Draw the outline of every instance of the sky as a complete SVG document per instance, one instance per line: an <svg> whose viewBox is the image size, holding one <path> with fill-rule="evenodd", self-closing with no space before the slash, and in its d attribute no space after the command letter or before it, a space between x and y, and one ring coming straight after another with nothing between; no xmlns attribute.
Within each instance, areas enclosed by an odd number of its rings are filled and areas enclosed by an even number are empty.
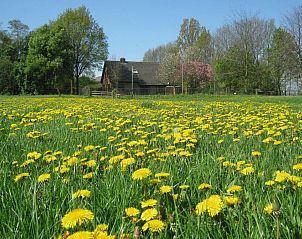
<svg viewBox="0 0 302 239"><path fill-rule="evenodd" d="M284 16L290 13L293 8L302 5L302 0L106 0L108 1L100 0L0 0L0 23L2 23L2 29L6 27L8 21L14 19L18 19L29 26L32 30L50 21L55 19L68 8L76 8L83 5L89 9L93 17L103 29L106 35L109 46L109 59L117 59L123 57L130 61L142 61L144 54L147 50L172 41L176 41L183 18L195 18L212 33L215 33L216 29L231 21L236 14L244 12L251 15L256 15L261 18L267 19L274 18L277 25L280 25Z"/></svg>

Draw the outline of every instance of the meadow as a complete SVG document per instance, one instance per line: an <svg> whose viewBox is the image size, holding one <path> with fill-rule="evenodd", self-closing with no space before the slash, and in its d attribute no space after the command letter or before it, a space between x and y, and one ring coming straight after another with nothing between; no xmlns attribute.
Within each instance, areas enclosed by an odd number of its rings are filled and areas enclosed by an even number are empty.
<svg viewBox="0 0 302 239"><path fill-rule="evenodd" d="M0 238L42 238L95 239L117 238L302 238L302 110L302 97L201 96L203 95L181 97L164 96L132 98L47 97L0 97Z"/></svg>

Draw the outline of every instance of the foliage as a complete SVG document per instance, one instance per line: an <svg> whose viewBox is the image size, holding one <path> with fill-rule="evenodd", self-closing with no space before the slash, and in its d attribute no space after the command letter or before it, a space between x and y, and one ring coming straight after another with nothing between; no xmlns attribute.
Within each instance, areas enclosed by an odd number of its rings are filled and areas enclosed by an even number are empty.
<svg viewBox="0 0 302 239"><path fill-rule="evenodd" d="M64 30L52 24L48 25L45 25L32 32L30 37L28 53L26 59L26 64L25 68L26 80L24 83L24 92L44 94L55 88L62 91L66 86L66 82L63 82L66 77L72 77L70 63L69 64L71 58L68 50L69 46L68 39L65 37ZM58 77L60 77L60 82L58 81Z"/></svg>
<svg viewBox="0 0 302 239"><path fill-rule="evenodd" d="M75 88L75 93L79 95L79 77L87 70L92 69L100 69L102 62L106 59L108 54L107 47L108 47L105 35L102 28L97 23L93 18L88 9L83 6L76 9L69 9L59 16L57 20L53 24L63 28L69 43L69 48L71 56L71 60L73 68L73 73Z"/></svg>
<svg viewBox="0 0 302 239"><path fill-rule="evenodd" d="M168 55L168 53L171 49L175 47L175 43L169 43L165 45L161 45L153 49L149 49L148 51L144 53L143 61L148 62L161 62L164 58L167 53Z"/></svg>

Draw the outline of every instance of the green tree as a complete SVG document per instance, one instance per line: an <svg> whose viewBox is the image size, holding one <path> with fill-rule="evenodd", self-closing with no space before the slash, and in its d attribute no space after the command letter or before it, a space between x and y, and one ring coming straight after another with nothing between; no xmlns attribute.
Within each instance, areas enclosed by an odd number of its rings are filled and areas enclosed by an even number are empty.
<svg viewBox="0 0 302 239"><path fill-rule="evenodd" d="M73 93L73 89L75 84L75 93L79 95L79 78L86 70L90 70L92 68L101 68L102 61L106 59L108 54L106 37L102 29L93 18L87 8L82 6L76 9L68 9L61 15L58 18L54 23L55 24L63 28L70 44L70 48L69 48L72 58L71 57L73 68L73 81L71 81L71 93Z"/></svg>
<svg viewBox="0 0 302 239"><path fill-rule="evenodd" d="M30 37L28 53L26 59L26 63L25 72L27 77L24 86L26 92L31 93L49 93L49 90L56 88L59 94L61 89L67 84L63 81L68 77L72 78L72 69L71 60L68 49L69 45L67 37L66 37L63 29L53 24L42 26L32 33Z"/></svg>
<svg viewBox="0 0 302 239"><path fill-rule="evenodd" d="M271 69L273 80L274 87L278 94L282 94L281 93L282 84L286 78L294 78L296 74L297 70L297 62L299 62L297 53L297 46L294 37L289 33L285 29L279 28L275 30L271 46L268 50L268 61Z"/></svg>
<svg viewBox="0 0 302 239"><path fill-rule="evenodd" d="M258 84L255 81L255 73L255 66L253 56L252 54L244 52L241 48L237 47L231 47L227 53L224 57L216 61L215 65L216 81L219 88L224 88L227 92L232 93L237 92L246 93L249 91L251 92L254 86ZM246 76L246 66L250 74ZM248 61L243 61L242 55L246 59Z"/></svg>

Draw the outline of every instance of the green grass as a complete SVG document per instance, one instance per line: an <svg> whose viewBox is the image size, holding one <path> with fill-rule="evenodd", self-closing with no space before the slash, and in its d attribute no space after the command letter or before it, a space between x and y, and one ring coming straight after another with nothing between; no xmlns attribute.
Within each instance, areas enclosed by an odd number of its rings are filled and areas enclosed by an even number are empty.
<svg viewBox="0 0 302 239"><path fill-rule="evenodd" d="M141 238L300 238L302 234L301 214L302 208L301 188L298 187L298 182L291 182L288 178L283 182L277 182L271 187L265 185L266 181L275 179L275 172L284 170L290 174L301 177L301 173L292 166L302 161L298 157L302 154L301 141L302 116L301 109L302 97L225 96L193 95L175 96L122 97L117 99L66 96L0 97L0 232L1 238L55 238L67 231L61 225L62 217L68 212L78 207L90 209L95 215L93 221L80 227L69 229L70 233L80 230L93 231L98 223L108 224L108 233L120 237L124 233L132 239L135 226L142 227L144 223L140 220L135 223L125 215L125 207L135 207L143 211L140 206L141 201L151 198L159 200L156 207L159 212L159 217L167 226L159 233L141 232ZM212 195L220 195L222 199L226 196L228 187L235 184L242 186L242 191L233 194L240 198L241 203L232 207L225 204L217 216L212 217L207 214L197 215L195 209L197 204ZM110 166L109 159L114 156L123 154L126 158L133 157L137 161L123 172L119 162ZM151 177L142 181L136 181L131 178L132 172L143 167L149 168L153 173ZM70 171L64 174L54 171L56 167L66 163L73 155L78 160L76 165L69 165ZM43 155L33 163L25 167L20 167L27 159L27 154L35 150ZM80 189L87 189L91 191L91 197L84 199L72 199L72 193ZM47 150L63 152L55 161L46 162L44 158ZM167 172L171 175L154 185L148 182L159 172ZM158 191L162 185L173 186L173 191L165 196ZM51 179L44 183L38 183L37 178L44 173L51 173ZM263 210L268 203L275 204L273 215L266 215ZM239 172L249 163L255 171L247 176ZM14 177L21 172L31 173L28 178L15 182ZM37 131L48 134L37 138L28 138L27 133ZM246 161L240 169L233 166L224 166L228 161L234 164L242 160ZM97 162L94 167L83 166L81 160L85 159ZM200 183L210 183L213 187L208 190L198 190ZM103 149L83 150L87 145L98 146ZM81 177L88 172L93 172L94 176L88 180ZM141 141L141 145L131 146L130 141ZM260 151L262 156L256 157L252 156L253 151ZM184 184L191 186L184 191L178 187ZM262 141L271 136L274 141L267 143ZM182 156L179 152L188 152L191 156ZM173 200L172 194L177 194L179 199ZM223 162L216 159L221 156L225 157ZM137 152L144 152L144 156L137 156ZM12 161L17 161L18 165L13 165ZM282 144L274 145L278 140ZM16 124L17 130L11 124Z"/></svg>

